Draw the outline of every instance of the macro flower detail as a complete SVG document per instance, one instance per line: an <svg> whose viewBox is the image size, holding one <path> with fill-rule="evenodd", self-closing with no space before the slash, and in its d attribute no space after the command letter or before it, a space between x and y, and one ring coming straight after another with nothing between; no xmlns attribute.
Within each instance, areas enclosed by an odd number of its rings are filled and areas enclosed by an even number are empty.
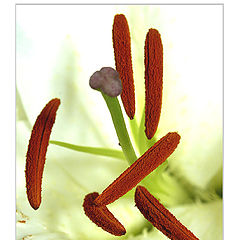
<svg viewBox="0 0 240 240"><path fill-rule="evenodd" d="M122 86L121 81L119 78L119 75L117 71L110 67L104 67L99 71L95 72L91 77L89 81L89 83L90 87L96 90L99 90L111 97L116 97L121 94L122 90Z"/></svg>
<svg viewBox="0 0 240 240"><path fill-rule="evenodd" d="M123 88L122 92L121 97L126 113L130 119L133 119L135 114L135 98L134 85L132 65L131 48L131 40L130 35L129 28L126 17L122 14L117 14L114 18L113 28L112 33L113 31L113 43L114 53L115 59L116 69L120 76L122 82Z"/></svg>
<svg viewBox="0 0 240 240"><path fill-rule="evenodd" d="M198 240L198 238L175 218L175 216L170 213L159 201L150 194L146 188L142 186L138 186L136 189L135 196L135 201L136 205L140 211L148 221L150 221L155 227L161 231L172 240Z"/></svg>
<svg viewBox="0 0 240 240"><path fill-rule="evenodd" d="M205 7L181 6L181 12L179 6L139 6L104 6L99 12L99 6L89 5L83 6L33 7L17 6L17 35L16 144L16 239L113 240L118 236L125 240L165 239L180 240L222 240L222 136L221 99L219 66L221 49L219 20L222 14L217 6ZM42 101L54 95L52 100L43 108ZM61 112L54 126L54 122L61 100ZM189 36L189 18L196 28L192 28ZM206 60L203 49L207 49L210 55ZM51 33L52 29L56 30L51 38L43 38ZM43 13L46 21L40 21ZM92 13L98 21L92 21ZM62 13L69 17L63 19ZM178 38L180 28L182 37ZM43 109L39 116L38 109ZM203 13L207 17L202 19Z"/></svg>
<svg viewBox="0 0 240 240"><path fill-rule="evenodd" d="M94 195L86 195L83 206L86 214L92 221L105 230L115 235L120 233L114 229L110 227L113 217L115 222L116 221L112 214L108 222L110 223L106 226L106 216L109 218L110 211L105 206L113 202L125 194L138 184L141 180L145 177L161 164L171 155L176 148L180 140L180 136L176 133L169 133L161 139L126 170L111 184L100 195L93 199L92 208L89 208L89 199L97 193L91 193ZM117 224L112 226L118 229L120 229L115 226L119 226L118 221ZM105 212L106 214L101 214L101 210ZM126 233L123 230L121 235Z"/></svg>
<svg viewBox="0 0 240 240"><path fill-rule="evenodd" d="M95 192L89 194L85 197L83 205L85 213L94 223L106 231L114 235L119 236L123 235L127 232L126 231L124 227L113 215L107 208L106 206L99 206L95 203L95 199L99 196L99 194Z"/></svg>
<svg viewBox="0 0 240 240"><path fill-rule="evenodd" d="M127 169L107 188L95 199L95 203L100 206L109 204L113 202L125 194L138 184L140 181L154 170L161 164L173 153L177 146L180 140L180 136L175 132L173 133L169 133L162 138L149 149L137 160Z"/></svg>
<svg viewBox="0 0 240 240"><path fill-rule="evenodd" d="M162 99L162 88L163 83L162 79L163 75L163 49L162 44L161 37L159 33L156 29L150 29L147 34L145 44L145 57L144 61L145 65L145 132L148 139L151 139L154 135L157 129L159 121L161 111Z"/></svg>
<svg viewBox="0 0 240 240"><path fill-rule="evenodd" d="M41 203L41 191L42 177L45 161L47 149L52 128L55 121L56 112L60 104L60 100L56 98L50 101L43 109L37 119L33 127L31 136L28 147L26 163L26 169L25 173L26 175L26 179L27 195L29 202L33 209L38 209Z"/></svg>
<svg viewBox="0 0 240 240"><path fill-rule="evenodd" d="M142 180L166 160L175 150L181 138L177 132L169 133L158 141L150 148L137 160L133 162L129 168L125 170L122 174L99 195L95 192L89 194L85 197L83 205L85 213L95 224L104 230L114 235L119 236L126 233L125 229L119 222L110 212L105 205L112 203L132 189ZM162 45L160 35L156 29L150 29L147 35L145 45L145 86L146 92L145 117L146 135L150 140L154 135L158 125L160 115L162 99L162 72L163 68L162 57ZM168 213L168 217L162 218L162 211L156 211L154 207L155 199L145 188L138 187L136 192L135 199L137 206L145 217L156 227L173 240L183 240L181 232L178 228L181 225L181 229L191 232L179 223L172 214L165 210L164 213ZM124 27L128 26L124 15L116 15L114 19L113 29L115 29L117 24ZM123 81L123 89L125 89L127 97L131 95L132 87L125 81ZM121 41L122 46L128 45L130 41L123 38ZM174 223L167 230L170 221L173 220L180 225L175 226ZM90 87L94 79L95 73L90 79ZM113 40L115 45L115 31L113 31ZM111 82L106 82L106 87L111 86ZM107 100L106 103L110 106L113 104ZM149 214L149 209L155 210ZM128 56L128 62L132 58ZM188 239L198 239L196 238L185 238ZM122 32L117 32L121 36ZM125 30L120 28L123 32ZM167 218L167 224L165 224ZM169 220L169 215L171 219Z"/></svg>

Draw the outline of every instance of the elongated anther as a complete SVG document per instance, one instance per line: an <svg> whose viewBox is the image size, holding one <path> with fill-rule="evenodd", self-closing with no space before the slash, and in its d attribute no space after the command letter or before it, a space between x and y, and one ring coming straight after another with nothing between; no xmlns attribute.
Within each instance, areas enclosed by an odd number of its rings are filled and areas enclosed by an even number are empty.
<svg viewBox="0 0 240 240"><path fill-rule="evenodd" d="M41 201L41 192L42 176L45 162L46 154L47 149L52 128L55 121L56 112L60 104L60 99L55 98L50 101L43 109L38 117L33 127L31 135L29 142L26 161L26 168L25 172L27 193L28 200L33 209L38 209L40 205Z"/></svg>
<svg viewBox="0 0 240 240"><path fill-rule="evenodd" d="M177 146L180 140L180 136L177 132L169 133L158 141L127 169L108 187L96 198L95 203L100 206L104 206L109 204L113 202L125 194L138 184L138 183L155 169L161 164L173 153Z"/></svg>
<svg viewBox="0 0 240 240"><path fill-rule="evenodd" d="M162 232L169 238L173 240L198 240L198 239L195 235L176 219L174 215L169 212L156 198L151 195L145 187L139 186L136 188L135 197L135 201L136 205L140 211L148 221L150 221L156 228Z"/></svg>
<svg viewBox="0 0 240 240"><path fill-rule="evenodd" d="M129 28L126 17L122 14L117 14L119 15L115 15L112 32L115 61L116 69L120 76L122 83L123 89L121 95L121 97L126 113L130 119L133 119L135 114L135 98L134 85L132 65L131 48L131 42Z"/></svg>
<svg viewBox="0 0 240 240"><path fill-rule="evenodd" d="M151 139L154 135L157 129L160 117L162 102L162 93L163 83L162 79L163 75L163 48L160 33L155 29L150 29L147 34L145 42L145 57L144 61L145 65L145 133L148 139Z"/></svg>
<svg viewBox="0 0 240 240"><path fill-rule="evenodd" d="M85 197L83 205L85 213L89 218L91 220L98 226L100 227L104 230L114 235L119 236L123 235L127 232L126 231L124 227L113 215L107 208L106 206L97 206L94 202L94 201L99 194L96 192L86 195Z"/></svg>

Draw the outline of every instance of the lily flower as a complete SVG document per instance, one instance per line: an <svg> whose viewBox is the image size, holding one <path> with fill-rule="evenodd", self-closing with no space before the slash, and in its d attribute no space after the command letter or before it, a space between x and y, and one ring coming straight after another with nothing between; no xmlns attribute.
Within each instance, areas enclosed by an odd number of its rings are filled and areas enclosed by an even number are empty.
<svg viewBox="0 0 240 240"><path fill-rule="evenodd" d="M137 157L141 157L156 142L169 132L178 132L181 136L181 141L172 155L159 167L141 182L175 217L201 240L217 240L222 238L222 134L221 73L218 69L221 65L221 10L221 6L117 6L82 6L17 6L17 13L17 172L17 239L112 239L117 238L96 226L85 216L82 206L86 194L93 192L101 192L130 165L121 149L114 125L105 103L100 94L89 87L88 80L95 71L105 66L115 67L112 45L112 28L114 16L123 12L128 21L131 39L136 108L134 116L128 118L122 105L123 117L127 125L127 129ZM28 202L25 183L25 158L33 124L46 103L53 98L60 98L61 102L52 131L48 148L42 181L42 202L38 210L33 210ZM146 35L150 28L157 29L161 35L163 48L163 90L160 122L153 137L149 140L145 133L144 119L145 115L144 57L144 47ZM145 219L134 205L134 189L107 207L126 228L127 232L121 239L169 239Z"/></svg>

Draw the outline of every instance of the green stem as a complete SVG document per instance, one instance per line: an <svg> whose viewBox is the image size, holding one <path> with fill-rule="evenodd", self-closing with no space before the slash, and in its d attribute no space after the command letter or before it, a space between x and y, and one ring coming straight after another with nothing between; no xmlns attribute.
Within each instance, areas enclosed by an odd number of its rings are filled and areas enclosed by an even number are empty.
<svg viewBox="0 0 240 240"><path fill-rule="evenodd" d="M121 109L120 105L118 101L117 97L110 97L105 94L101 92L110 112L112 119L121 147L126 158L129 163L130 164L131 164L137 160L137 157L133 148L125 123Z"/></svg>
<svg viewBox="0 0 240 240"><path fill-rule="evenodd" d="M59 141L52 140L48 141L52 144L67 148L73 150L86 153L98 155L109 157L112 157L120 159L124 159L124 155L123 155L122 151L111 149L94 147L80 146L63 142Z"/></svg>

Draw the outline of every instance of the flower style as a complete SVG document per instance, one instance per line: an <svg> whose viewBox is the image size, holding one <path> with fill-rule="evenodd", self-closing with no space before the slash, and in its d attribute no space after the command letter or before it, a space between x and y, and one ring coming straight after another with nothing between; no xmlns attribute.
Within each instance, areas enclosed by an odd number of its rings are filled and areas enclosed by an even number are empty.
<svg viewBox="0 0 240 240"><path fill-rule="evenodd" d="M135 161L137 158L133 148L127 144L122 138L118 136L120 145L123 149L123 155L121 151L99 147L91 147L79 146L62 142L56 141L50 141L50 143L61 146L71 149L83 152L91 153L95 154L96 158L92 163L96 164L95 163L96 159L98 158L97 155L108 156L115 158L121 159L126 158L131 165L119 178L110 185L111 190L106 189L102 194L98 195L99 193L89 194L89 202L84 208L86 214L86 208L89 214L97 214L89 219L99 219L96 221L100 221L100 225L102 224L102 220L100 216L103 214L108 216L105 223L104 221L105 230L114 229L115 226L119 226L111 233L117 235L121 235L127 232L126 237L128 239L145 239L145 237L153 239L156 238L157 240L160 236L165 239L161 233L153 228L150 224L144 221L140 214L134 206L132 202L133 196L133 190L126 194L126 192L136 185L140 181L148 174L158 166L161 162L151 166L146 175L142 175L141 166L137 164L142 161L143 164L147 164L142 169L148 169L149 163L148 161L153 160L157 160L154 155L151 157L152 150L162 152L161 148L159 149L158 139L159 139L158 121L160 116L162 101L162 76L158 77L159 76L158 71L162 74L161 69L156 69L158 66L157 62L163 63L161 57L152 63L151 62L151 58L148 59L146 56L150 56L154 57L154 54L151 55L153 49L157 49L159 45L162 52L161 42L156 46L151 36L155 36L157 32L152 28L148 33L145 44L145 72L146 98L150 101L152 100L151 107L156 106L152 103L157 102L158 108L151 110L151 108L148 110L152 113L147 114L146 111L139 119L139 115L134 117L135 107L135 103L134 106L134 110L126 110L126 113L130 112L130 126L132 134L131 136L134 140L135 145L134 145L142 157ZM52 236L52 239L58 238L59 239L92 239L94 233L93 230L96 231L96 239L102 239L100 238L109 239L114 238L111 234L106 233L99 228L95 227L84 215L83 211L81 209L81 202L83 202L83 197L92 190L100 190L107 186L111 181L107 180L100 185L96 185L97 176L92 179L93 180L88 179L88 183L92 185L91 190L85 188L84 184L79 184L79 181L74 180L74 175L77 176L77 170L75 175L73 167L71 171L73 173L72 178L67 170L67 166L63 168L61 164L57 163L59 161L55 161L55 168L57 167L62 170L65 174L69 176L70 181L74 183L75 181L75 186L71 189L72 193L70 196L67 192L63 193L61 189L63 186L67 186L70 182L62 185L59 189L58 183L50 179L55 179L47 173L51 170L51 171L56 178L59 173L55 170L48 167L51 166L51 162L55 157L55 159L59 158L58 153L55 153L51 158L51 149L55 146L51 146L47 155L47 164L45 170L43 181L43 202L41 207L37 211L34 215L29 214L25 215L32 212L29 210L25 211L21 210L24 208L18 208L17 214L18 218L18 225L22 226L27 225L36 226L37 231L31 230L28 236L32 235L32 238L38 232L45 231L44 228L35 220L39 217L45 220L47 216L53 216L49 210L52 208L52 212L58 213L57 208L61 206L66 206L70 210L67 215L67 212L61 214L61 218L58 218L63 225L59 227L56 227L57 231L52 231L51 235L47 235L49 240ZM164 163L145 179L141 183L156 197L160 199L161 203L171 209L171 210L177 217L182 223L201 239L216 239L214 238L209 238L207 233L197 229L201 229L191 224L192 221L197 223L204 215L204 211L203 210L205 206L211 213L211 209L220 208L218 211L221 211L220 198L214 194L215 189L218 189L215 184L219 181L219 177L221 174L221 169L216 175L208 186L207 192L195 186L195 187L188 182L187 178L181 178L181 175L176 174L176 165L172 163L178 161L178 152L184 138L182 137L181 143L177 149L178 151L166 161L166 159L172 152L168 154L169 155L163 159ZM145 191L141 186L137 187L136 196L140 196L140 198L135 197L136 204L139 209L148 220L153 223L153 225L159 229L152 220L148 219L150 215L146 214L147 209L145 206L142 210L141 206L148 203L147 199L143 198L141 194L144 193L148 198L150 193ZM160 88L155 88L152 90L160 89L160 91L155 92L161 94L156 98L159 100L153 100L149 97L146 96L151 93L148 86L152 86L151 80L152 80L152 76L156 76L160 83ZM80 217L77 222L79 226L76 226L77 231L72 235L65 226L74 226L76 222L73 218L69 224L66 221L69 213L72 217L74 215ZM131 219L134 221L130 225L125 222L121 216L121 209L134 209L134 212L131 210L130 215L127 219ZM165 234L171 239L185 239L181 237L181 233L177 233L179 227L171 227L171 229L174 229L172 234L169 235L169 232L162 232ZM114 109L118 108L117 102L113 99L116 99L114 93L114 97L108 97L106 94L108 93L102 93L103 97L107 104L109 106L109 101L113 100L115 102L112 102ZM59 194L63 194L66 200L59 198L60 202L53 205L50 203L52 202L51 197L54 199L58 199ZM109 107L114 125L114 126L118 134L119 131L117 129L119 127L114 120L115 113L111 111L111 106ZM122 196L118 201L110 205L108 210L105 206ZM54 196L50 191L51 185L57 189L51 192L53 193L55 192L58 194ZM131 183L124 192L121 191L127 183ZM112 212L118 216L120 215L120 221L115 218L111 212ZM128 95L126 87L127 85L123 83L123 90L125 87L125 94ZM137 176L132 177L131 173L133 168ZM195 212L196 214L189 216L185 213L189 212ZM57 115L57 119L61 117L61 109ZM82 228L79 224L84 224L85 231L82 231ZM119 172L119 169L116 173L112 172L113 176L117 176ZM199 214L198 209L202 210L203 215ZM188 236L192 236L190 231L187 230ZM154 116L158 120L152 121L148 119L154 119ZM152 229L147 233L145 228ZM157 70L155 72L151 72L152 68ZM68 154L67 153L63 159L67 159ZM165 229L167 225L163 225L159 224ZM114 198L115 191L119 192ZM127 58L130 56L126 54L123 56ZM156 66L148 67L152 64L156 64ZM118 69L121 80L122 78L121 73ZM128 108L125 105L123 100L124 109ZM122 165L121 169L125 169L126 167ZM88 173L94 177L94 171L93 173ZM189 239L198 239L193 237L189 237ZM120 31L115 29L115 30L120 35ZM140 224L134 224L135 221L139 222ZM113 23L113 29L117 26ZM53 137L56 131L54 127ZM157 219L161 219L161 213ZM130 236L132 232L136 236ZM130 138L126 141L131 143ZM165 212L169 210L166 209L161 211ZM50 221L47 228L51 226ZM116 20L119 15L116 15L115 18ZM22 107L22 113L24 113L24 109ZM160 128L162 128L162 124L160 122ZM44 185L44 180L48 183ZM89 233L87 229L92 229ZM119 233L115 234L118 230L119 228ZM128 89L134 89L134 85L133 88L131 87ZM144 127L144 119L145 121L145 130ZM148 103L146 99L146 107ZM163 115L160 119L164 119ZM82 163L78 163L80 167ZM76 196L74 200L72 196ZM47 204L50 208L46 208ZM132 64L127 65L132 67ZM123 129L120 126L119 130ZM127 100L125 101L128 103L130 102ZM178 130L174 128L173 131ZM62 211L65 209L61 207ZM53 218L58 221L56 217ZM115 61L116 59L116 53L115 55ZM160 68L163 66L160 64ZM117 82L115 86L118 86ZM126 95L124 99L127 99ZM132 96L131 99L135 99ZM76 162L73 166L76 166ZM102 171L104 168L102 165ZM48 194L45 194L47 190ZM150 198L154 198L152 195ZM70 202L67 202L69 198ZM173 216L170 213L169 216ZM56 122L56 128L57 126L57 121ZM140 167L138 170L138 165ZM135 102L138 104L138 101ZM131 103L130 106L133 106ZM64 109L64 106L61 108ZM139 128L139 132L137 131ZM94 199L90 199L92 197ZM139 202L141 203L139 206ZM181 224L178 226L182 226ZM140 233L136 233L136 231ZM129 35L130 37L130 30ZM153 143L157 142L156 144ZM124 196L122 195L127 194ZM126 228L125 230L124 225ZM113 32L114 35L114 29ZM114 42L114 36L113 39ZM116 65L117 68L117 62ZM164 106L164 100L163 103Z"/></svg>

